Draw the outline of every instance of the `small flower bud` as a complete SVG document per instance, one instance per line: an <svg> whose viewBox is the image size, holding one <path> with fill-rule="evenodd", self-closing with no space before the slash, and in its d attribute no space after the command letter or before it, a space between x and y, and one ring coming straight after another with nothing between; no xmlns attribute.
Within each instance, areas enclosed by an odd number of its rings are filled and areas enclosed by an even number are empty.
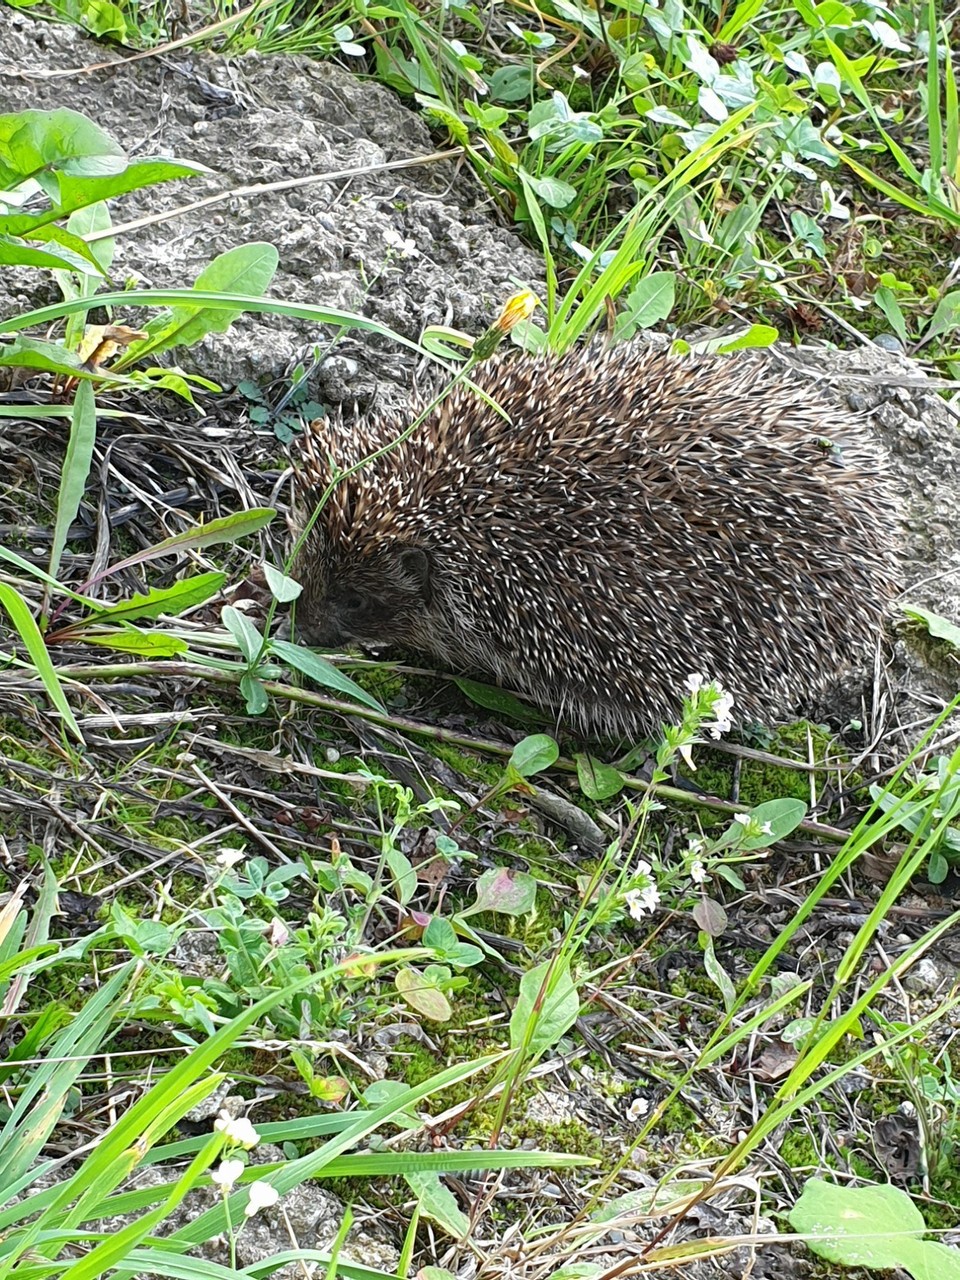
<svg viewBox="0 0 960 1280"><path fill-rule="evenodd" d="M485 360L494 352L501 341L520 321L528 319L539 304L539 299L530 289L524 289L508 299L495 322L475 341L472 354L476 360Z"/></svg>

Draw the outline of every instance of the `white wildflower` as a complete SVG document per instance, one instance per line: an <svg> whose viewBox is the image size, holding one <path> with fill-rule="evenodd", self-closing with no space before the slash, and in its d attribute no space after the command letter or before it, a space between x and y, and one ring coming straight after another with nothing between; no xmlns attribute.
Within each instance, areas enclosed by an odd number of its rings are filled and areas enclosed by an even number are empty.
<svg viewBox="0 0 960 1280"><path fill-rule="evenodd" d="M760 834L765 835L771 835L773 834L771 821L765 821L760 827Z"/></svg>
<svg viewBox="0 0 960 1280"><path fill-rule="evenodd" d="M707 880L707 872L703 861L699 859L694 859L691 863L689 869L689 875L694 884L701 885Z"/></svg>
<svg viewBox="0 0 960 1280"><path fill-rule="evenodd" d="M233 848L224 848L216 857L217 863L228 869L243 861L246 855L243 851Z"/></svg>
<svg viewBox="0 0 960 1280"><path fill-rule="evenodd" d="M684 685L689 692L691 696L696 696L704 686L705 678L702 673L694 672L688 675L684 681Z"/></svg>
<svg viewBox="0 0 960 1280"><path fill-rule="evenodd" d="M267 940L270 946L276 948L280 948L286 945L289 940L290 936L289 930L283 920L278 917L272 919L266 934Z"/></svg>
<svg viewBox="0 0 960 1280"><path fill-rule="evenodd" d="M385 242L389 247L398 250L401 258L414 258L420 255L414 239L402 237L396 229L388 226L384 231L383 236Z"/></svg>
<svg viewBox="0 0 960 1280"><path fill-rule="evenodd" d="M711 709L714 718L713 722L705 726L710 734L716 741L721 735L730 731L732 727L732 721L731 712L734 702L733 696L715 681L711 687L716 692Z"/></svg>
<svg viewBox="0 0 960 1280"><path fill-rule="evenodd" d="M693 743L689 741L679 745L677 749L679 754L686 764L692 771L696 771L696 767L693 761L692 753Z"/></svg>
<svg viewBox="0 0 960 1280"><path fill-rule="evenodd" d="M230 1144L242 1147L248 1151L259 1143L259 1136L248 1118L244 1117L233 1117L224 1109L214 1123L214 1131L223 1133Z"/></svg>
<svg viewBox="0 0 960 1280"><path fill-rule="evenodd" d="M733 816L733 820L745 827L749 826L751 819L749 813L735 813Z"/></svg>
<svg viewBox="0 0 960 1280"><path fill-rule="evenodd" d="M210 1173L211 1180L220 1188L222 1195L227 1195L232 1191L235 1184L244 1171L245 1167L243 1161L232 1159L222 1161L217 1168Z"/></svg>
<svg viewBox="0 0 960 1280"><path fill-rule="evenodd" d="M660 903L660 893L656 885L651 882L648 885L631 889L624 894L624 901L631 917L637 921L642 920L645 915L653 912Z"/></svg>
<svg viewBox="0 0 960 1280"><path fill-rule="evenodd" d="M246 1218L251 1217L262 1209L269 1208L276 1204L280 1198L280 1193L268 1182L261 1180L256 1180L249 1185L249 1199L244 1211Z"/></svg>
<svg viewBox="0 0 960 1280"><path fill-rule="evenodd" d="M724 720L729 719L734 703L734 696L717 683L716 688L718 692L718 696L713 706L713 710L714 714L718 720Z"/></svg>
<svg viewBox="0 0 960 1280"><path fill-rule="evenodd" d="M627 1110L627 1120L632 1123L636 1122L646 1116L650 1110L650 1104L649 1100L641 1096L637 1096L630 1104Z"/></svg>

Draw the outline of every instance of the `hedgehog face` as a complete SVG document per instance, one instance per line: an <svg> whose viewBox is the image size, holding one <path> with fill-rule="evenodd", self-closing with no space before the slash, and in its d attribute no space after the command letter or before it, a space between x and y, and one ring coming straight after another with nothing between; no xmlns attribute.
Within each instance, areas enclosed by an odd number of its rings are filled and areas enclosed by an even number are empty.
<svg viewBox="0 0 960 1280"><path fill-rule="evenodd" d="M303 591L297 602L296 619L298 639L309 645L330 648L353 642L372 645L387 644L408 644L425 616L430 600L430 558L420 547L400 545L375 551L372 555L327 555L320 574L314 572L303 584Z"/></svg>

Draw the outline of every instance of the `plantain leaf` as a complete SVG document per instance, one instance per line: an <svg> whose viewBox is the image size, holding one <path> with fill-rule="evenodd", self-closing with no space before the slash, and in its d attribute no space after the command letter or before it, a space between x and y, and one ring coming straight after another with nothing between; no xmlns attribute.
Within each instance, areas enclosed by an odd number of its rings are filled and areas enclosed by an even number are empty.
<svg viewBox="0 0 960 1280"><path fill-rule="evenodd" d="M129 599L109 606L98 608L95 614L76 625L81 626L104 621L117 622L146 618L153 619L161 615L176 616L212 597L220 590L226 579L226 573L212 571L182 579L170 587L153 589L144 594L136 594Z"/></svg>
<svg viewBox="0 0 960 1280"><path fill-rule="evenodd" d="M243 311L243 307L227 310L181 305L159 315L147 324L148 338L131 345L117 367L126 367L148 354L152 355L175 346L193 346L210 333L226 331ZM274 245L266 242L253 242L228 250L210 262L198 276L194 287L198 290L223 294L263 294L273 279L279 260L279 254Z"/></svg>
<svg viewBox="0 0 960 1280"><path fill-rule="evenodd" d="M381 714L386 715L385 708L375 699L327 660L312 651L286 641L273 640L269 649L273 655L319 684L345 694L349 697L360 702Z"/></svg>
<svg viewBox="0 0 960 1280"><path fill-rule="evenodd" d="M111 566L90 582L97 581L120 570L182 550L203 548L225 542L233 542L266 526L277 515L274 508L257 508L216 519L195 528L178 533Z"/></svg>
<svg viewBox="0 0 960 1280"><path fill-rule="evenodd" d="M129 652L145 657L173 657L187 651L189 647L185 640L158 632L144 632L131 628L112 631L103 631L84 633L81 638L85 643L98 645L123 652Z"/></svg>

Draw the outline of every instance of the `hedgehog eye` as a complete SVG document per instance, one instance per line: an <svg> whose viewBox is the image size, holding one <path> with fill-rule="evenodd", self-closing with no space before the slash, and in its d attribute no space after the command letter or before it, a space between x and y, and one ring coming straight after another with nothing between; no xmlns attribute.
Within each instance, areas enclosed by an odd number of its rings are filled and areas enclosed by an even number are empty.
<svg viewBox="0 0 960 1280"><path fill-rule="evenodd" d="M342 595L338 602L341 609L347 612L357 612L363 609L366 602L363 596L359 593L355 591L348 591Z"/></svg>

